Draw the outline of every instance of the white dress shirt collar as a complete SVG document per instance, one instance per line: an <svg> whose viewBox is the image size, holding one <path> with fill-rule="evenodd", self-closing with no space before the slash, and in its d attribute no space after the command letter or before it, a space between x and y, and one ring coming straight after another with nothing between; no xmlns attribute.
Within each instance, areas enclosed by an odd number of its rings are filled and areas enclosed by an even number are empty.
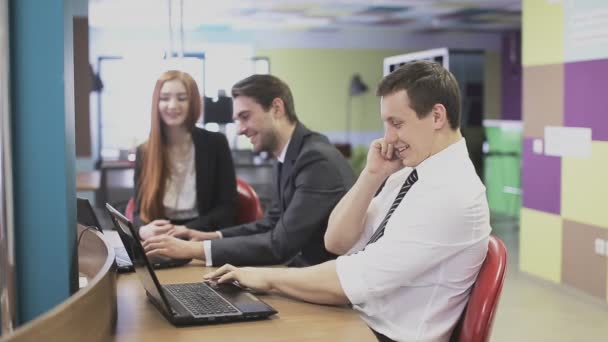
<svg viewBox="0 0 608 342"><path fill-rule="evenodd" d="M460 140L450 145L444 149L422 161L416 168L419 177L432 176L437 176L453 168L455 162L459 162L464 155L469 159L465 139L460 137Z"/></svg>
<svg viewBox="0 0 608 342"><path fill-rule="evenodd" d="M465 139L461 138L458 142L454 143L443 150L429 157L422 162L415 168L420 178L421 174L427 176L424 178L429 178L429 176L435 176L439 175L447 169L453 168L454 159L459 160L464 155L468 156ZM403 182L412 171L414 169L410 167L405 167L400 170L392 174L386 182L393 182L397 181L397 183L390 185L401 187L400 182Z"/></svg>
<svg viewBox="0 0 608 342"><path fill-rule="evenodd" d="M284 162L286 155L286 153L290 142L291 140L291 136L290 138L287 142L283 148L281 152L277 158L277 161L281 163L285 163Z"/></svg>

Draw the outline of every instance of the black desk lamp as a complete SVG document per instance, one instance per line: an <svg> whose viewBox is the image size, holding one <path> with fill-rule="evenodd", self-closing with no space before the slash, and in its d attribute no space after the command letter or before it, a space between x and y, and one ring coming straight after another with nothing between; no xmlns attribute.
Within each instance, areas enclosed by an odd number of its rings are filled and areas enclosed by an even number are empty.
<svg viewBox="0 0 608 342"><path fill-rule="evenodd" d="M351 117L352 97L362 95L368 91L368 87L362 80L360 74L354 74L351 79L349 87L347 102L346 128L346 142L350 147L351 141L350 142L351 121Z"/></svg>

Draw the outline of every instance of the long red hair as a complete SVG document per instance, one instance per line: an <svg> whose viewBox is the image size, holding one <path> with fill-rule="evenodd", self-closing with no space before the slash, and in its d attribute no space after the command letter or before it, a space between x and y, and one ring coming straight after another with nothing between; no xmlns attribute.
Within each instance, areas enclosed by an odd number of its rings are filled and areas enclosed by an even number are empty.
<svg viewBox="0 0 608 342"><path fill-rule="evenodd" d="M143 155L142 170L139 179L139 189L138 194L140 209L140 216L143 222L147 222L164 217L163 199L165 191L165 183L169 176L169 164L167 148L166 126L161 118L159 110L160 91L165 82L173 80L180 80L185 87L188 98L188 112L184 124L189 131L193 130L201 114L201 97L195 81L190 75L184 72L174 70L170 70L163 73L156 82L152 97L151 120L151 127L148 140L143 146Z"/></svg>

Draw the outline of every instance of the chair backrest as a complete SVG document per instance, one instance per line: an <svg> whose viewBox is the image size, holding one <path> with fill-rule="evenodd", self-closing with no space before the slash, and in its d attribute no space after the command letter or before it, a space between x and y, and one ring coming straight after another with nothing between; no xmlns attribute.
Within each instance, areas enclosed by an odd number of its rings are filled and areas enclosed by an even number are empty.
<svg viewBox="0 0 608 342"><path fill-rule="evenodd" d="M245 181L242 179L237 177L238 206L237 224L248 223L262 218L263 214L261 204L258 196L254 189Z"/></svg>
<svg viewBox="0 0 608 342"><path fill-rule="evenodd" d="M254 189L245 181L241 178L237 178L238 206L238 211L237 224L247 223L263 218L263 213L260 201L258 196ZM125 211L125 216L131 221L133 221L134 203L133 197L131 197L128 202Z"/></svg>
<svg viewBox="0 0 608 342"><path fill-rule="evenodd" d="M488 249L486 257L471 291L468 303L464 310L462 315L453 332L451 341L458 342L484 342L489 340L494 316L499 300L504 280L507 263L507 252L504 243L498 238L494 236L490 236L488 245Z"/></svg>
<svg viewBox="0 0 608 342"><path fill-rule="evenodd" d="M134 204L134 199L135 198L131 197L128 202L125 211L125 216L129 221L133 222Z"/></svg>

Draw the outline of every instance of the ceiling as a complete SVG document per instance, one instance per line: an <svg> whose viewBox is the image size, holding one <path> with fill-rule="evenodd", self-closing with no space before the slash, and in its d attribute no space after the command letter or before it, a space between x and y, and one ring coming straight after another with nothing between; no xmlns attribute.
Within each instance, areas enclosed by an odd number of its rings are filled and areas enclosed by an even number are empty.
<svg viewBox="0 0 608 342"><path fill-rule="evenodd" d="M89 22L92 27L112 29L121 28L163 29L169 27L169 17L173 26L182 22L184 30L195 31L199 30L216 31L267 30L327 31L372 30L397 30L411 32L498 32L506 30L519 29L521 25L521 0L473 0L467 1L445 0L315 0L309 1L285 0L89 0Z"/></svg>

